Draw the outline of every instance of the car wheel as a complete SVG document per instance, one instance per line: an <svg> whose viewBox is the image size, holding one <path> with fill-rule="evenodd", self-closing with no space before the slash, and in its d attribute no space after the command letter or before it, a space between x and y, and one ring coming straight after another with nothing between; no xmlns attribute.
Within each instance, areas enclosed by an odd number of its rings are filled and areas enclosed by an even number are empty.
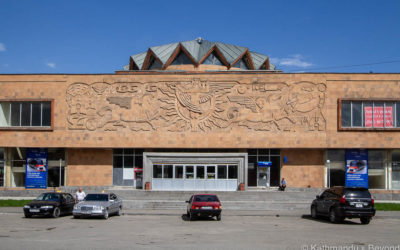
<svg viewBox="0 0 400 250"><path fill-rule="evenodd" d="M53 211L52 216L54 218L56 218L60 216L60 209L57 207L55 207Z"/></svg>
<svg viewBox="0 0 400 250"><path fill-rule="evenodd" d="M108 210L106 210L103 216L104 219L108 219L109 217L109 215Z"/></svg>
<svg viewBox="0 0 400 250"><path fill-rule="evenodd" d="M121 208L122 207L119 207L117 212L117 216L121 216L122 215Z"/></svg>
<svg viewBox="0 0 400 250"><path fill-rule="evenodd" d="M221 219L222 215L220 214L216 216L217 220L217 221L221 221Z"/></svg>
<svg viewBox="0 0 400 250"><path fill-rule="evenodd" d="M311 216L314 220L315 219L318 217L317 214L316 208L317 207L313 206L311 208Z"/></svg>
<svg viewBox="0 0 400 250"><path fill-rule="evenodd" d="M26 218L31 218L33 216L29 213L26 213L24 214Z"/></svg>
<svg viewBox="0 0 400 250"><path fill-rule="evenodd" d="M73 215L74 220L75 219L79 219L81 217L78 215Z"/></svg>
<svg viewBox="0 0 400 250"><path fill-rule="evenodd" d="M189 213L189 220L192 221L194 220L195 215L193 213Z"/></svg>
<svg viewBox="0 0 400 250"><path fill-rule="evenodd" d="M362 217L360 218L361 224L365 224L365 225L370 223L371 219L370 217Z"/></svg>
<svg viewBox="0 0 400 250"><path fill-rule="evenodd" d="M335 211L333 210L335 209L331 209L329 214L329 218L330 222L335 223L337 223L337 216Z"/></svg>

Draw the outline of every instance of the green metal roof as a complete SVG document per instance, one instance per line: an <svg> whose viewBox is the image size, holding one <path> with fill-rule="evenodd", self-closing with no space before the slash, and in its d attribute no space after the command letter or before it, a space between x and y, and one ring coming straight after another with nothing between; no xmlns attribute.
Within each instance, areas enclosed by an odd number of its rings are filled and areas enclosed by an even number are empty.
<svg viewBox="0 0 400 250"><path fill-rule="evenodd" d="M156 57L160 60L163 66L166 64L176 50L178 46L182 46L190 55L194 59L196 63L199 63L205 56L208 53L215 47L220 51L224 59L232 66L235 61L236 61L247 51L249 52L250 58L249 58L253 63L255 70L259 70L268 58L268 56L258 53L254 52L250 52L247 47L245 47L229 44L218 42L213 42L205 40L198 38L198 39L189 41L179 42L158 46L150 47L148 50L153 52ZM132 55L131 58L138 68L142 69L144 61L149 51L138 54ZM275 65L270 65L270 69L275 69Z"/></svg>

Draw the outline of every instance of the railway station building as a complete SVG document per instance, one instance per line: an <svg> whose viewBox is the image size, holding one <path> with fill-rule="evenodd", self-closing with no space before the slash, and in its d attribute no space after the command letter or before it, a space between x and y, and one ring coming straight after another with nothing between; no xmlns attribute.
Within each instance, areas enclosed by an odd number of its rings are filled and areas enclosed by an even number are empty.
<svg viewBox="0 0 400 250"><path fill-rule="evenodd" d="M151 47L145 52L129 56L129 64L112 74L0 74L0 189L48 188L62 186L122 186L150 190L200 190L227 191L246 190L252 187L278 187L281 178L286 178L289 187L322 187L345 184L347 172L367 170L368 187L372 189L391 190L400 189L400 74L381 73L286 73L276 69L267 56L245 47L200 39ZM358 153L364 157L362 161L352 160L349 155Z"/></svg>

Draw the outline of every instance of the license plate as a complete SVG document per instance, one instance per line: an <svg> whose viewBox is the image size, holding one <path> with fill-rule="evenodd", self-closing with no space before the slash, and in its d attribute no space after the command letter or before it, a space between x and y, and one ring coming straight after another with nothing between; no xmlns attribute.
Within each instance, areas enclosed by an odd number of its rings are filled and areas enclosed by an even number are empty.
<svg viewBox="0 0 400 250"><path fill-rule="evenodd" d="M361 203L357 203L354 205L358 208L362 208L363 206L363 204Z"/></svg>
<svg viewBox="0 0 400 250"><path fill-rule="evenodd" d="M30 209L29 212L40 212L40 210L38 209Z"/></svg>
<svg viewBox="0 0 400 250"><path fill-rule="evenodd" d="M203 206L205 207L201 207L201 209L208 210L212 209L212 207L210 206Z"/></svg>

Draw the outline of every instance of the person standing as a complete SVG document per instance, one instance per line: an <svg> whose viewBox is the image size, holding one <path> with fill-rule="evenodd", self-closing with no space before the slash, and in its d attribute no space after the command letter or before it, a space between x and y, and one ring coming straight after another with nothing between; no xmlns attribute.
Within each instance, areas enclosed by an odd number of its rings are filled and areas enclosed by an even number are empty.
<svg viewBox="0 0 400 250"><path fill-rule="evenodd" d="M78 203L84 200L84 199L86 195L84 191L83 192L81 187L79 187L78 192L77 190L76 195L75 202Z"/></svg>

